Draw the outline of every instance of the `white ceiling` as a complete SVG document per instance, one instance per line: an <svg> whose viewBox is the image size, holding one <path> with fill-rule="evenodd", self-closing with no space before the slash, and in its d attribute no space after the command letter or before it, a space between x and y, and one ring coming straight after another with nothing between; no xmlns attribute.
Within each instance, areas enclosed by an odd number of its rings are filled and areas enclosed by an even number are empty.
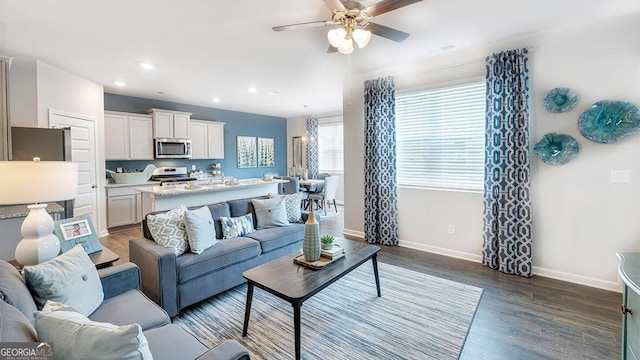
<svg viewBox="0 0 640 360"><path fill-rule="evenodd" d="M350 66L356 74L420 61L443 54L442 46L456 44L455 52L575 23L584 23L640 10L640 0L426 0L377 17L374 21L410 33L410 37L402 44L374 36L366 49L356 49L351 57L337 53L327 54L326 28L313 28L274 33L270 27L295 23L330 19L331 13L322 0L108 0L0 0L0 55L35 58L104 85L106 92L254 113L284 117L340 111L342 107L342 83ZM156 67L151 71L145 71L136 66L139 61L151 61ZM129 84L122 89L113 85L117 79ZM258 89L253 95L246 90L252 86ZM367 6L378 1L367 0L361 2ZM222 99L216 105L212 101L213 96Z"/></svg>

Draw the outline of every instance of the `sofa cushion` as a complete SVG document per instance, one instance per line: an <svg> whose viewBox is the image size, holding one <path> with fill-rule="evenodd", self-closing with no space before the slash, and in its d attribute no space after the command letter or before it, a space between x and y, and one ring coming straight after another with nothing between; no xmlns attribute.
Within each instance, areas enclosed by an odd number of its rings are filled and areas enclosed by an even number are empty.
<svg viewBox="0 0 640 360"><path fill-rule="evenodd" d="M154 360L158 360L167 359L171 360L180 359L194 359L206 352L208 349L195 338L189 334L178 325L171 324L166 326L145 331L144 334L148 342Z"/></svg>
<svg viewBox="0 0 640 360"><path fill-rule="evenodd" d="M24 279L13 265L5 261L0 260L0 300L14 306L23 313L28 320L32 323L34 322L34 316L33 314L37 309L36 305L25 283Z"/></svg>
<svg viewBox="0 0 640 360"><path fill-rule="evenodd" d="M184 219L184 214L187 209L184 205L178 208L170 210L164 213L150 214L146 216L147 224L150 234L155 242L173 251L178 256L185 252L189 246L188 242Z"/></svg>
<svg viewBox="0 0 640 360"><path fill-rule="evenodd" d="M90 320L101 322L108 322L117 325L124 325L133 323L137 323L145 330L166 325L171 323L170 319L167 313L144 295L140 290L130 290L115 297L104 300L100 307L89 316Z"/></svg>
<svg viewBox="0 0 640 360"><path fill-rule="evenodd" d="M186 253L176 259L178 271L177 283L183 283L198 277L250 259L259 256L261 252L260 244L255 240L245 237L240 237L236 238L222 240L212 247L206 250L201 254Z"/></svg>
<svg viewBox="0 0 640 360"><path fill-rule="evenodd" d="M253 224L253 218L252 214L247 214L242 216L236 217L223 217L221 218L223 237L225 239L240 237L255 231Z"/></svg>
<svg viewBox="0 0 640 360"><path fill-rule="evenodd" d="M207 206L214 220L216 235L217 239L222 239L223 235L222 231L222 227L220 219L222 217L231 217L231 214L229 206L225 201L220 203L212 204Z"/></svg>
<svg viewBox="0 0 640 360"><path fill-rule="evenodd" d="M260 230L246 236L261 242L259 243L262 249L262 253L267 253L269 252L299 241L303 240L305 226L302 224L292 224L285 227L279 227Z"/></svg>
<svg viewBox="0 0 640 360"><path fill-rule="evenodd" d="M257 221L257 229L263 229L275 227L285 226L289 225L285 204L285 199L281 197L276 198L260 199L251 200L254 207Z"/></svg>
<svg viewBox="0 0 640 360"><path fill-rule="evenodd" d="M19 309L3 301L0 301L0 342L33 342L37 341L37 336L36 331L32 324Z"/></svg>
<svg viewBox="0 0 640 360"><path fill-rule="evenodd" d="M70 250L48 261L32 266L25 266L23 271L26 283L38 307L42 308L48 300L60 302L77 309L83 315L89 315L102 303L104 296L102 284L95 266L81 245L77 245Z"/></svg>
<svg viewBox="0 0 640 360"><path fill-rule="evenodd" d="M138 324L119 326L102 322L94 322L78 313L70 311L58 311L47 313L39 312L36 316L36 328L40 341L54 343L54 359L152 359L147 340Z"/></svg>
<svg viewBox="0 0 640 360"><path fill-rule="evenodd" d="M216 244L218 240L216 237L215 227L213 219L208 207L205 206L197 209L186 211L184 215L185 226L187 232L189 245L191 252L199 254L208 248Z"/></svg>

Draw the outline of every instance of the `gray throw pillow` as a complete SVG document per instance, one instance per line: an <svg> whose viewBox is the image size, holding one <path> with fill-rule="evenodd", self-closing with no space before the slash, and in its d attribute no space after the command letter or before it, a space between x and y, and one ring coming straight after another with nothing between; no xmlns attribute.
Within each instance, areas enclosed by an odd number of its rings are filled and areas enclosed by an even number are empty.
<svg viewBox="0 0 640 360"><path fill-rule="evenodd" d="M200 254L205 250L216 244L218 241L216 234L214 222L208 207L205 206L197 209L185 211L184 218L190 248L192 253Z"/></svg>
<svg viewBox="0 0 640 360"><path fill-rule="evenodd" d="M51 260L32 266L25 266L23 272L27 285L37 305L41 309L48 300L64 303L76 309L82 314L87 316L94 312L101 304L104 298L103 288L96 268L80 244Z"/></svg>
<svg viewBox="0 0 640 360"><path fill-rule="evenodd" d="M155 242L173 251L176 256L183 254L187 249L189 245L184 220L184 214L188 209L183 205L178 208L170 210L165 213L147 215L147 224L149 231Z"/></svg>
<svg viewBox="0 0 640 360"><path fill-rule="evenodd" d="M147 340L143 333L140 324L118 326L108 323L94 322L78 313L70 311L57 311L48 313L40 312L36 315L35 326L40 342L54 342L54 359L152 359Z"/></svg>
<svg viewBox="0 0 640 360"><path fill-rule="evenodd" d="M7 262L0 260L0 300L14 306L24 314L32 324L34 320L33 312L37 310L36 305L29 290L26 285L23 277L14 266Z"/></svg>
<svg viewBox="0 0 640 360"><path fill-rule="evenodd" d="M287 216L285 204L285 199L281 196L276 198L270 198L261 200L257 199L252 200L256 215L257 223L257 228L261 229L284 226L290 225Z"/></svg>

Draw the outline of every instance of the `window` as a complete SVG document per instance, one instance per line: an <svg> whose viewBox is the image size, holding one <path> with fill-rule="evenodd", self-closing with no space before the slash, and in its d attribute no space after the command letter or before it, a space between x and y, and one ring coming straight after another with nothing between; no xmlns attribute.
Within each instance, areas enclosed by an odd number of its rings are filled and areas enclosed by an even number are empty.
<svg viewBox="0 0 640 360"><path fill-rule="evenodd" d="M397 92L396 97L396 125L398 185L482 191L484 178L485 105L486 100L484 79L457 85L410 92Z"/></svg>
<svg viewBox="0 0 640 360"><path fill-rule="evenodd" d="M330 173L343 172L343 123L327 123L318 125L318 140L319 162L319 172L326 172Z"/></svg>

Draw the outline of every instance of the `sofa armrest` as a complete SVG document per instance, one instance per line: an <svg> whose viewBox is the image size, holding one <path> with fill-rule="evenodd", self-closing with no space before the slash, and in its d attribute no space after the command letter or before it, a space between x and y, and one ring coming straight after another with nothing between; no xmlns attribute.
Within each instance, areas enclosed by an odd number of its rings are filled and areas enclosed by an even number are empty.
<svg viewBox="0 0 640 360"><path fill-rule="evenodd" d="M146 238L138 238L129 240L129 255L130 261L136 264L140 269L141 274L142 290L148 297L168 312L170 317L177 315L178 311L177 296L177 272L176 255L169 249L157 244L153 241Z"/></svg>
<svg viewBox="0 0 640 360"><path fill-rule="evenodd" d="M135 264L131 263L122 264L97 270L98 271L102 285L105 299L113 297L130 290L140 290L140 270Z"/></svg>
<svg viewBox="0 0 640 360"><path fill-rule="evenodd" d="M195 360L250 360L250 355L247 349L235 340L227 340L222 343L211 349L201 356Z"/></svg>

